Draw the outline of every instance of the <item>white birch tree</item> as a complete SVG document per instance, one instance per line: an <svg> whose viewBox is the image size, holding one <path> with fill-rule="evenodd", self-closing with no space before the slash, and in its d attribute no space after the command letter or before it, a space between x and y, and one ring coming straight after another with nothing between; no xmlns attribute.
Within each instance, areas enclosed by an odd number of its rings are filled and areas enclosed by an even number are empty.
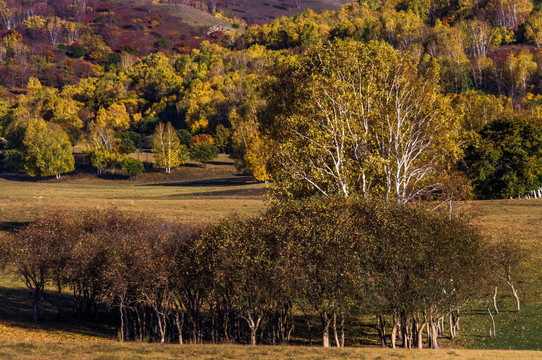
<svg viewBox="0 0 542 360"><path fill-rule="evenodd" d="M186 162L186 151L180 143L180 141L173 126L168 121L167 126L160 122L157 126L153 135L153 146L152 150L155 161L154 167L163 168L167 174L171 174L171 168Z"/></svg>
<svg viewBox="0 0 542 360"><path fill-rule="evenodd" d="M280 86L284 102L274 120L270 153L274 154L271 173L276 188L287 196L305 196L311 193L319 193L323 195L340 194L348 198L352 193L371 194L383 194L400 202L407 202L439 186L439 172L460 155L456 139L458 123L457 118L450 109L448 99L441 95L436 75L419 76L415 60L398 52L388 45L380 42L361 44L354 41L337 41L331 45L317 50L299 64L296 70Z"/></svg>

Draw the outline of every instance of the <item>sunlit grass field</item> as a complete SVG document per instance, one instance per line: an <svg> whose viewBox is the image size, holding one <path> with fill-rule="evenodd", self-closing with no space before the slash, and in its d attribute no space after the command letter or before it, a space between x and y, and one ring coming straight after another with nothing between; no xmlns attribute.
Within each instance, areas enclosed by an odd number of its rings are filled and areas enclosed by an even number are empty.
<svg viewBox="0 0 542 360"><path fill-rule="evenodd" d="M61 180L36 181L29 179L22 181L13 177L0 177L0 229L5 230L32 220L40 213L57 210L75 210L114 208L130 212L147 212L159 217L189 223L209 221L233 212L252 213L262 208L264 204L265 184L252 181L250 177L236 174L231 161L223 154L217 162L211 163L204 168L191 164L178 168L170 175L154 172L142 174L134 181L116 177L107 177L101 178L86 174L65 175Z"/></svg>
<svg viewBox="0 0 542 360"><path fill-rule="evenodd" d="M460 343L469 348L518 349L542 349L542 199L527 199L521 200L474 201L463 207L477 215L474 223L496 239L506 237L519 239L522 245L528 252L528 256L520 267L514 273L513 278L518 289L522 307L519 313L515 311L515 303L510 290L502 280L499 284L499 297L498 303L500 312L495 318L497 335L489 338L489 330L491 323L488 312L473 301L470 307L469 315L463 318L463 330L458 333Z"/></svg>
<svg viewBox="0 0 542 360"><path fill-rule="evenodd" d="M0 344L0 359L97 359L103 360L124 359L196 359L200 360L229 359L249 360L258 359L266 360L297 359L301 360L310 359L417 359L423 360L442 359L540 359L541 353L530 351L492 351L447 349L435 350L416 350L365 348L326 349L319 347L293 346L258 346L254 347L235 345L182 345L184 346L135 343L121 343L110 341L103 341L95 343L75 342L46 343L36 342Z"/></svg>
<svg viewBox="0 0 542 360"><path fill-rule="evenodd" d="M455 341L446 340L447 333L442 334L444 350L436 351L409 351L374 348L324 349L319 347L287 346L280 347L262 346L256 347L225 345L167 345L117 342L115 328L103 324L95 327L93 323L82 323L68 316L59 321L55 317L53 300L46 309L46 321L32 324L27 289L15 276L4 273L0 278L0 358L35 359L144 359L194 358L199 359L231 358L236 359L349 359L404 358L411 359L452 358L529 359L542 358L542 352L489 351L491 349L542 350L542 199L524 200L474 201L456 205L462 211L468 211L475 214L474 223L493 237L516 237L529 251L528 257L514 277L523 306L519 313L514 311L514 300L504 281L499 288L499 307L501 312L495 317L497 336L489 337L490 319L486 311L473 300L462 313L461 329ZM115 177L98 177L78 174L65 176L60 181L20 179L8 176L0 177L0 237L10 228L22 225L41 213L54 210L75 210L112 208L132 212L148 212L158 217L189 223L211 221L233 213L254 213L264 208L266 185L236 174L230 160L224 156L204 169L193 164L180 168L171 176L158 173L148 173L133 181ZM351 345L370 343L356 334L358 327L352 326L348 335ZM318 338L317 326L313 334L313 340ZM464 349L487 349L482 351L473 351ZM66 297L66 309L70 300Z"/></svg>

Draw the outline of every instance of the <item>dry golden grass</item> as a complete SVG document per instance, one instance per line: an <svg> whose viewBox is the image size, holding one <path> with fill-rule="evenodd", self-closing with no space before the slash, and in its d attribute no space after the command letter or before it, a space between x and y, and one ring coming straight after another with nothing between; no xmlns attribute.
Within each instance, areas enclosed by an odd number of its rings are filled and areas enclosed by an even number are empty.
<svg viewBox="0 0 542 360"><path fill-rule="evenodd" d="M255 347L235 345L169 345L134 343L122 343L111 341L101 341L96 343L74 342L59 342L55 343L45 342L0 342L0 357L4 359L102 359L197 359L201 360L222 359L244 359L248 360L257 359L268 360L283 359L408 359L537 359L542 358L542 353L530 351L496 351L452 350L448 349L438 350L399 350L372 348L364 348L326 349L319 347L283 346L259 346Z"/></svg>
<svg viewBox="0 0 542 360"><path fill-rule="evenodd" d="M65 176L59 181L20 181L0 179L0 229L6 230L14 225L30 221L41 213L57 210L80 210L114 208L130 212L147 212L161 218L174 219L185 223L204 222L216 219L230 213L253 213L263 208L265 184L252 182L246 177L235 175L231 161L222 155L217 162L204 168L192 164L178 169L170 176L160 173L145 173L135 181L103 178L98 178L88 174Z"/></svg>
<svg viewBox="0 0 542 360"><path fill-rule="evenodd" d="M179 18L184 23L193 26L202 26L204 27L219 26L225 29L232 30L232 24L226 20L218 18L206 12L187 5L177 4L172 4L154 3L153 6L157 9L166 10L171 15Z"/></svg>

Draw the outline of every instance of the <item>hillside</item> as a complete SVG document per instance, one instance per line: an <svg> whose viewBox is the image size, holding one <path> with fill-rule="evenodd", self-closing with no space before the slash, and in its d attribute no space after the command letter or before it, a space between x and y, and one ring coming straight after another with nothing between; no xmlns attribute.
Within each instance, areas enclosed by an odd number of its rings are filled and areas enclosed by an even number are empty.
<svg viewBox="0 0 542 360"><path fill-rule="evenodd" d="M233 16L238 16L244 20L249 24L262 24L281 17L282 16L291 16L297 13L310 9L316 12L324 10L338 10L345 4L352 1L346 0L274 0L262 1L240 0L226 0L218 3L218 9L223 11L227 14Z"/></svg>

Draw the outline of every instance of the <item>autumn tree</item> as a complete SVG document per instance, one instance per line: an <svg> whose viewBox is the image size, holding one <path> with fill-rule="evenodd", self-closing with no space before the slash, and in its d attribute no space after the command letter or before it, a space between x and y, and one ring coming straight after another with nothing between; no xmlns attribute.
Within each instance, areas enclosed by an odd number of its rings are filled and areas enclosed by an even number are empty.
<svg viewBox="0 0 542 360"><path fill-rule="evenodd" d="M524 49L517 55L512 52L509 53L503 65L506 84L509 90L509 96L515 101L519 97L524 97L528 88L529 82L537 69L537 65L533 58L532 54L528 49Z"/></svg>
<svg viewBox="0 0 542 360"><path fill-rule="evenodd" d="M479 56L486 56L493 43L494 37L491 25L481 20L475 19L473 20L468 20L460 24L467 36L466 41L466 49L467 53L472 60Z"/></svg>
<svg viewBox="0 0 542 360"><path fill-rule="evenodd" d="M192 137L189 147L188 152L191 160L200 162L203 164L204 168L208 162L214 159L218 156L218 149L214 142L213 138L207 134L200 134Z"/></svg>
<svg viewBox="0 0 542 360"><path fill-rule="evenodd" d="M496 27L505 27L508 29L515 29L519 24L523 23L530 13L533 7L532 1L527 0L490 0L486 6L486 10L490 15L492 21Z"/></svg>
<svg viewBox="0 0 542 360"><path fill-rule="evenodd" d="M260 326L266 321L273 306L273 296L280 284L275 281L272 251L276 250L267 243L271 237L267 228L262 218L228 218L215 225L204 237L208 246L213 248L212 255L209 260L212 266L214 290L224 295L231 307L240 313L241 318L245 321L250 330L250 345L257 345L257 335L260 330Z"/></svg>
<svg viewBox="0 0 542 360"><path fill-rule="evenodd" d="M71 217L62 212L58 212L41 216L28 226L15 232L2 244L4 253L7 257L7 261L21 278L31 292L32 312L32 317L35 323L43 316L43 298L46 284L51 284L58 288L60 297L65 276L65 267L70 257L70 248L77 238L76 227Z"/></svg>
<svg viewBox="0 0 542 360"><path fill-rule="evenodd" d="M215 130L215 134L214 139L216 146L223 152L225 152L228 147L230 146L231 140L231 131L223 125L219 124L216 128Z"/></svg>
<svg viewBox="0 0 542 360"><path fill-rule="evenodd" d="M102 174L102 172L117 162L118 155L115 150L117 142L114 136L113 130L109 127L92 122L89 127L89 130L84 142L85 148L84 153L89 159L91 163L97 170L98 175Z"/></svg>
<svg viewBox="0 0 542 360"><path fill-rule="evenodd" d="M167 123L164 127L164 123L159 123L157 126L153 135L153 143L152 150L155 161L155 166L164 169L168 175L171 171L171 168L186 162L186 150L181 144L176 132L171 123Z"/></svg>
<svg viewBox="0 0 542 360"><path fill-rule="evenodd" d="M364 194L378 193L403 203L419 196L438 184L438 173L460 155L456 140L457 119L449 109L448 100L439 94L438 79L430 74L425 77L419 76L414 60L408 56L401 55L386 44L374 42L365 45L352 41L338 41L330 45L316 50L301 58L299 64L280 77L285 80L278 83L277 93L284 96L272 105L276 114L269 131L272 140L268 151L274 154L269 166L276 189L288 196L306 196L313 193L350 195L357 192Z"/></svg>
<svg viewBox="0 0 542 360"><path fill-rule="evenodd" d="M537 11L532 13L525 23L525 35L529 41L535 45L540 48L542 45L542 13L539 11Z"/></svg>
<svg viewBox="0 0 542 360"><path fill-rule="evenodd" d="M74 159L72 151L72 146L66 133L57 126L47 123L41 119L36 119L29 122L23 143L25 147L25 169L28 174L32 176L50 176L55 175L58 180L63 173L69 172L74 170Z"/></svg>
<svg viewBox="0 0 542 360"><path fill-rule="evenodd" d="M129 128L130 122L130 117L128 113L124 104L112 103L106 110L101 106L97 113L95 121L97 125L111 127L112 129L119 130L125 130Z"/></svg>

